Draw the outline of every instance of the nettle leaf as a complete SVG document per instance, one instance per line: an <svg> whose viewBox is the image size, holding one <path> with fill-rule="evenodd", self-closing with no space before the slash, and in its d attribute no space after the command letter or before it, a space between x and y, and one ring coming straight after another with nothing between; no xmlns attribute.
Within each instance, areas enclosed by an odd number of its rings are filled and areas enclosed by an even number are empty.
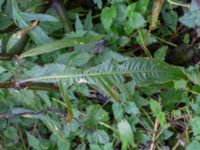
<svg viewBox="0 0 200 150"><path fill-rule="evenodd" d="M195 0L192 0L191 6L189 11L184 14L184 16L179 18L179 21L186 26L190 28L192 28L200 26L200 21L199 17L200 13L200 9L196 3Z"/></svg>
<svg viewBox="0 0 200 150"><path fill-rule="evenodd" d="M186 89L187 87L187 80L182 80L184 79L176 81L174 83L174 88L177 89Z"/></svg>
<svg viewBox="0 0 200 150"><path fill-rule="evenodd" d="M107 133L103 130L97 130L91 134L88 134L87 139L88 140L90 144L105 144L109 143L109 137Z"/></svg>
<svg viewBox="0 0 200 150"><path fill-rule="evenodd" d="M184 15L183 17L179 18L179 21L186 26L190 28L197 27L195 26L200 26L200 18L199 20L200 11L195 11L197 12L189 12L185 14Z"/></svg>
<svg viewBox="0 0 200 150"><path fill-rule="evenodd" d="M127 17L126 9L126 5L122 4L118 4L116 5L117 9L117 15L116 19L118 22L122 22L122 24L124 20L125 21Z"/></svg>
<svg viewBox="0 0 200 150"><path fill-rule="evenodd" d="M60 40L56 40L42 45L25 52L20 55L19 58L23 58L28 57L39 55L52 52L58 50L63 49L61 48L72 47L78 45L83 45L87 43L98 41L98 40L103 37L99 35L100 36L90 36L78 37L64 38Z"/></svg>
<svg viewBox="0 0 200 150"><path fill-rule="evenodd" d="M166 120L166 116L164 112L159 112L156 117L156 118L160 124L162 128L165 128L167 124Z"/></svg>
<svg viewBox="0 0 200 150"><path fill-rule="evenodd" d="M101 121L103 122L107 122L109 119L108 113L103 109L102 108L101 106L97 105L91 105L87 107L86 113L85 124L92 127L92 126L97 124L97 123Z"/></svg>
<svg viewBox="0 0 200 150"><path fill-rule="evenodd" d="M136 2L135 10L140 13L143 14L145 14L148 8L149 2L149 0L141 0Z"/></svg>
<svg viewBox="0 0 200 150"><path fill-rule="evenodd" d="M140 13L136 12L132 12L131 15L130 15L128 20L126 21L124 29L126 34L128 34L128 35L132 33L133 30L138 29L142 27L144 27L145 23L145 19L144 18Z"/></svg>
<svg viewBox="0 0 200 150"><path fill-rule="evenodd" d="M101 15L101 20L103 25L106 30L110 30L110 28L113 22L117 15L117 10L115 6L113 5L110 7L106 7L102 10Z"/></svg>
<svg viewBox="0 0 200 150"><path fill-rule="evenodd" d="M195 140L191 140L193 141L186 147L186 150L199 150L200 149L200 145L199 141Z"/></svg>
<svg viewBox="0 0 200 150"><path fill-rule="evenodd" d="M152 99L149 101L149 102L151 110L155 116L159 113L161 112L162 108L160 104L156 101Z"/></svg>
<svg viewBox="0 0 200 150"><path fill-rule="evenodd" d="M114 103L113 102L112 109L115 119L119 121L122 120L122 119L124 115L123 116L124 112L122 105L118 103Z"/></svg>
<svg viewBox="0 0 200 150"><path fill-rule="evenodd" d="M78 31L81 30L82 32L83 28L83 25L80 19L78 13L76 16L75 28L77 32Z"/></svg>
<svg viewBox="0 0 200 150"><path fill-rule="evenodd" d="M195 137L199 140L200 140L200 117L196 116L192 119L191 124L193 133Z"/></svg>
<svg viewBox="0 0 200 150"><path fill-rule="evenodd" d="M119 131L121 142L122 140L122 150L126 150L129 144L130 145L133 147L135 146L134 141L134 136L131 128L130 125L127 120L121 120L123 121L119 122L117 126Z"/></svg>
<svg viewBox="0 0 200 150"><path fill-rule="evenodd" d="M168 47L166 46L164 46L160 48L154 53L154 58L161 60L165 60L165 59L167 52Z"/></svg>
<svg viewBox="0 0 200 150"><path fill-rule="evenodd" d="M90 10L87 15L85 20L84 21L84 29L87 30L92 30L93 26L92 18L92 14Z"/></svg>

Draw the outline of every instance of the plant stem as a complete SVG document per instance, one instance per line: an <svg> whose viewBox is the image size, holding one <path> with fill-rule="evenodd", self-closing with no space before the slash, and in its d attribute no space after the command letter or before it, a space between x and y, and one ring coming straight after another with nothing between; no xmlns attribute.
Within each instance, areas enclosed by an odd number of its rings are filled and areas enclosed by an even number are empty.
<svg viewBox="0 0 200 150"><path fill-rule="evenodd" d="M169 3L175 5L189 8L192 6L188 4L186 4L178 3L171 0L167 0Z"/></svg>
<svg viewBox="0 0 200 150"><path fill-rule="evenodd" d="M156 134L157 130L159 126L159 122L156 120L154 124L154 127L152 139L151 141L153 141L151 143L150 150L154 150L155 148Z"/></svg>

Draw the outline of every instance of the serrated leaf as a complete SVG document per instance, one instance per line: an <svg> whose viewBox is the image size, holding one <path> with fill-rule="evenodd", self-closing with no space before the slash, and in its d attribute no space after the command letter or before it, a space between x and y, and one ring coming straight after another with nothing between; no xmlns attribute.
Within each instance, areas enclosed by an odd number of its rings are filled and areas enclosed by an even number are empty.
<svg viewBox="0 0 200 150"><path fill-rule="evenodd" d="M174 88L177 89L186 89L187 87L187 81L182 79L182 80L175 81L174 84Z"/></svg>
<svg viewBox="0 0 200 150"><path fill-rule="evenodd" d="M90 144L105 144L109 143L109 137L107 133L103 130L97 130L91 134L88 134L87 138Z"/></svg>
<svg viewBox="0 0 200 150"><path fill-rule="evenodd" d="M200 140L200 117L197 116L193 118L191 122L193 134L196 136L198 136Z"/></svg>
<svg viewBox="0 0 200 150"><path fill-rule="evenodd" d="M106 30L109 30L112 24L114 19L117 15L117 11L115 6L110 6L112 7L106 7L102 10L101 15L101 20L103 25Z"/></svg>
<svg viewBox="0 0 200 150"><path fill-rule="evenodd" d="M165 59L167 52L168 47L166 46L164 46L160 48L155 52L154 57L157 59L161 60L165 60Z"/></svg>
<svg viewBox="0 0 200 150"><path fill-rule="evenodd" d="M46 74L43 67L38 67L38 72L44 72L44 74L37 73L41 75L36 77L35 77L25 80L20 81L19 83L35 81L45 81L52 80L57 81L61 79L65 79L72 83L77 83L81 80L93 84L99 84L99 82L97 83L98 79L104 79L108 80L110 77L110 81L113 80L111 83L116 81L114 80L118 79L120 81L122 80L123 76L127 76L131 77L135 81L136 85L141 86L152 84L152 83L157 84L163 83L171 81L178 80L185 78L185 76L180 68L175 67L167 64L166 63L161 61L143 58L135 58L131 59L128 59L119 65L119 64L109 61L97 66L84 71L76 69L71 70L66 73L57 73L52 69L47 67L47 69L53 74L46 75ZM115 77L116 79L112 78Z"/></svg>
<svg viewBox="0 0 200 150"><path fill-rule="evenodd" d="M92 19L92 15L91 11L89 11L84 22L84 29L87 30L92 30L93 26Z"/></svg>
<svg viewBox="0 0 200 150"><path fill-rule="evenodd" d="M130 15L128 20L126 21L124 29L126 33L126 34L130 35L133 30L138 29L144 26L145 25L145 21L144 18L140 13L136 12L132 12L131 15Z"/></svg>
<svg viewBox="0 0 200 150"><path fill-rule="evenodd" d="M195 140L191 140L193 141L186 147L186 150L199 150L200 149L200 145L199 141Z"/></svg>
<svg viewBox="0 0 200 150"><path fill-rule="evenodd" d="M88 105L86 112L86 116L85 121L84 121L87 126L91 126L95 125L99 122L101 121L103 122L107 122L109 118L108 114L105 110L100 107L102 106L96 105L90 105L89 107Z"/></svg>
<svg viewBox="0 0 200 150"><path fill-rule="evenodd" d="M22 53L19 57L19 58L23 59L22 58L34 56L43 54L52 52L63 48L76 46L77 45L83 45L87 43L94 42L100 39L103 36L86 36L84 37L76 37L68 38L64 38L60 40L56 40L42 45L32 49L26 52Z"/></svg>
<svg viewBox="0 0 200 150"><path fill-rule="evenodd" d="M83 29L83 25L80 19L78 13L76 16L75 26L76 32L80 30L81 32Z"/></svg>

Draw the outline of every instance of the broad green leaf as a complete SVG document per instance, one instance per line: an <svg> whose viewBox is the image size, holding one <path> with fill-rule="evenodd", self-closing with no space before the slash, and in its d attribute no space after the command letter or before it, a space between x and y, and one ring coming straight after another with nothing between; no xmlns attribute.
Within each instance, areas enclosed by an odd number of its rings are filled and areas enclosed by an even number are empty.
<svg viewBox="0 0 200 150"><path fill-rule="evenodd" d="M40 141L38 139L28 132L26 132L26 133L28 140L29 146L35 149L39 150L40 148Z"/></svg>
<svg viewBox="0 0 200 150"><path fill-rule="evenodd" d="M9 126L3 131L3 135L7 138L13 140L18 141L19 137L18 132L17 134L17 129L11 126Z"/></svg>
<svg viewBox="0 0 200 150"><path fill-rule="evenodd" d="M167 124L166 120L166 116L164 112L159 112L156 117L156 118L160 124L162 128L165 128Z"/></svg>
<svg viewBox="0 0 200 150"><path fill-rule="evenodd" d="M159 60L163 60L164 61L166 56L168 47L166 46L159 48L154 54L154 58L155 58Z"/></svg>
<svg viewBox="0 0 200 150"><path fill-rule="evenodd" d="M106 7L102 10L101 15L101 19L102 23L106 30L110 30L110 28L112 24L114 19L117 15L117 11L115 6L110 6L112 7Z"/></svg>
<svg viewBox="0 0 200 150"><path fill-rule="evenodd" d="M191 124L193 133L195 137L199 140L200 140L200 117L196 116L192 119Z"/></svg>
<svg viewBox="0 0 200 150"><path fill-rule="evenodd" d="M190 67L186 70L184 72L187 76L189 80L193 82L194 84L199 85L200 85L200 74L199 73L200 65L198 65L194 67L190 66L192 67Z"/></svg>
<svg viewBox="0 0 200 150"><path fill-rule="evenodd" d="M126 21L124 29L126 33L127 35L128 33L128 35L132 33L133 30L138 29L144 26L145 25L145 21L143 16L139 13L138 12L134 12L128 17L130 18Z"/></svg>
<svg viewBox="0 0 200 150"><path fill-rule="evenodd" d="M116 19L120 24L122 21L122 24L124 20L125 21L127 17L126 6L127 5L121 4L117 4L116 6L117 10L117 14Z"/></svg>
<svg viewBox="0 0 200 150"><path fill-rule="evenodd" d="M148 8L149 2L149 0L141 0L136 2L135 10L140 13L143 14L145 14Z"/></svg>
<svg viewBox="0 0 200 150"><path fill-rule="evenodd" d="M199 3L198 1L192 0L190 10L185 13L184 16L180 17L179 20L181 23L190 28L192 28L200 26L200 18L199 20L200 11L199 7L197 3Z"/></svg>
<svg viewBox="0 0 200 150"><path fill-rule="evenodd" d="M28 51L23 53L19 56L21 59L27 57L29 57L38 55L52 52L63 48L76 46L77 45L83 45L87 43L94 42L100 39L103 36L87 36L83 37L76 37L68 38L64 38L60 40L56 40L48 43L46 43L42 45L32 49Z"/></svg>
<svg viewBox="0 0 200 150"><path fill-rule="evenodd" d="M124 111L122 105L118 103L113 103L112 105L112 109L115 119L118 121L122 120Z"/></svg>
<svg viewBox="0 0 200 150"><path fill-rule="evenodd" d="M173 32L176 32L176 29L178 21L178 16L176 12L172 10L164 10L161 12L163 17L161 18L163 18L165 22L168 26Z"/></svg>
<svg viewBox="0 0 200 150"><path fill-rule="evenodd" d="M122 121L117 124L119 125L117 125L120 136L120 138L122 142L122 150L126 150L129 144L130 145L133 147L135 146L134 141L134 136L131 128L130 125L127 120L122 120Z"/></svg>
<svg viewBox="0 0 200 150"><path fill-rule="evenodd" d="M137 115L139 112L139 110L135 103L130 101L128 101L125 103L125 107L124 105L125 109L124 110L129 114L133 115Z"/></svg>
<svg viewBox="0 0 200 150"><path fill-rule="evenodd" d="M58 150L70 150L70 143L68 139L63 139L65 140L60 140L57 142Z"/></svg>
<svg viewBox="0 0 200 150"><path fill-rule="evenodd" d="M109 143L109 137L107 133L108 132L106 132L103 130L98 130L92 133L93 134L88 134L87 139L88 140L90 144L105 144Z"/></svg>
<svg viewBox="0 0 200 150"><path fill-rule="evenodd" d="M101 146L100 146L96 144L90 144L90 150L102 150Z"/></svg>
<svg viewBox="0 0 200 150"><path fill-rule="evenodd" d="M78 82L83 81L86 83L94 84L98 85L103 82L107 84L107 82L103 79L110 80L108 84L116 82L117 78L120 82L123 78L123 76L128 76L132 78L138 86L143 86L151 84L158 84L165 83L170 81L179 80L185 78L185 76L180 68L175 67L165 63L166 62L151 59L141 58L134 58L132 59L128 59L119 65L119 64L109 61L102 64L98 66L88 69L84 71L76 69L69 69L67 73L64 73L61 68L58 73L49 67L46 66L42 67L38 67L37 73L30 75L32 78L19 81L19 83L38 81L48 82L57 81L61 79L64 79L71 83L80 83ZM49 74L45 73L46 70L48 70ZM98 80L101 79L101 81Z"/></svg>
<svg viewBox="0 0 200 150"><path fill-rule="evenodd" d="M186 89L187 87L187 81L182 79L182 80L175 81L174 84L174 88L177 89Z"/></svg>
<svg viewBox="0 0 200 150"><path fill-rule="evenodd" d="M156 101L152 99L149 101L151 110L155 116L159 113L160 113L162 109L160 104Z"/></svg>
<svg viewBox="0 0 200 150"><path fill-rule="evenodd" d="M200 149L200 145L199 141L195 140L191 140L193 141L186 147L186 150L199 150Z"/></svg>
<svg viewBox="0 0 200 150"><path fill-rule="evenodd" d="M22 16L22 12L19 9L16 1L14 0L12 0L12 11L13 17L15 24L19 26L20 28L24 28L28 26L28 23L24 20ZM39 45L43 44L43 43L51 41L51 40L48 36L40 27L37 27L29 33L36 44Z"/></svg>
<svg viewBox="0 0 200 150"><path fill-rule="evenodd" d="M101 121L103 122L107 122L109 119L108 113L102 108L100 107L102 106L96 105L91 105L87 107L86 113L85 124L86 125L90 127L94 126L92 125L96 125L99 124L97 123Z"/></svg>

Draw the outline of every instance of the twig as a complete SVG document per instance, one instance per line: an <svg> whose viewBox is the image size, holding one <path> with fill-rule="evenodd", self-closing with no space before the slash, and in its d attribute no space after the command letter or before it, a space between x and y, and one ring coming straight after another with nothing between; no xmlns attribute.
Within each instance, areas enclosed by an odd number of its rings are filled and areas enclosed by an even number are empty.
<svg viewBox="0 0 200 150"><path fill-rule="evenodd" d="M150 147L150 150L154 150L155 148L156 134L157 130L159 126L159 123L156 119L154 126L153 134Z"/></svg>
<svg viewBox="0 0 200 150"><path fill-rule="evenodd" d="M172 150L176 150L178 147L180 143L180 140L178 140L175 145L172 149Z"/></svg>
<svg viewBox="0 0 200 150"><path fill-rule="evenodd" d="M175 5L189 8L192 6L188 4L186 4L178 3L171 0L167 0L169 3Z"/></svg>
<svg viewBox="0 0 200 150"><path fill-rule="evenodd" d="M145 53L148 57L153 58L151 54L145 44L145 42L142 37L140 30L138 30L139 37L142 43L141 45Z"/></svg>

